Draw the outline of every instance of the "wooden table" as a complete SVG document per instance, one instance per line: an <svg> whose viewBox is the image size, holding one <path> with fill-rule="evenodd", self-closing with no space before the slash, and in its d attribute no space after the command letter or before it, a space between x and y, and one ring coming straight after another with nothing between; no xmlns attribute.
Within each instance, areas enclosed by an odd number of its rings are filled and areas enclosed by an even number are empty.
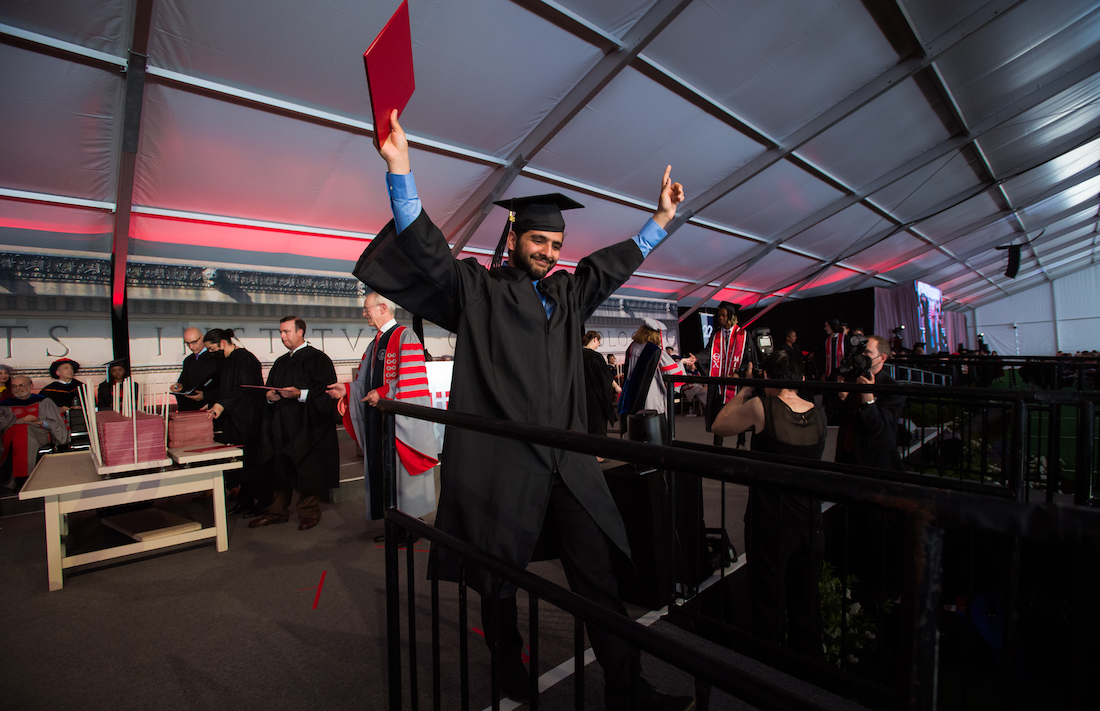
<svg viewBox="0 0 1100 711"><path fill-rule="evenodd" d="M20 500L43 498L45 506L45 526L49 587L51 591L62 589L63 584L62 569L156 549L215 537L217 552L228 550L228 542L223 471L242 467L240 448L218 449L214 451L195 453L193 447L167 450L176 464L146 472L135 472L113 478L104 478L97 473L91 453L86 451L46 455L41 458L19 493ZM215 527L176 534L71 556L66 555L64 537L68 532L66 515L70 513L206 491L213 491Z"/></svg>

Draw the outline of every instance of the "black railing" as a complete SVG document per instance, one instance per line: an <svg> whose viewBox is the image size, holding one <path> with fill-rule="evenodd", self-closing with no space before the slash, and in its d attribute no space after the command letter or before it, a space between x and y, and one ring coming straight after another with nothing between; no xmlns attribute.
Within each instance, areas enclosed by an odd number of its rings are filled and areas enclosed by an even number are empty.
<svg viewBox="0 0 1100 711"><path fill-rule="evenodd" d="M1100 538L1100 513L1089 508L1025 503L971 491L936 488L883 476L875 479L791 461L768 461L728 452L697 451L681 447L651 445L419 407L383 400L378 407L384 412L391 443L394 415L405 415L508 438L622 460L667 471L672 479L679 471L732 484L772 486L830 501L853 503L893 511L905 520L910 534L908 584L903 593L898 670L892 692L896 708L934 708L937 695L938 612L941 606L944 530L960 528L990 531L1017 539L1049 542L1070 546ZM696 677L697 683L710 684L761 708L816 708L813 704L707 655L619 617L533 574L517 569L396 510L394 490L395 463L392 446L387 446L386 471L387 490L386 545L390 708L401 709L402 697L399 558L396 535L401 528L417 533L435 544L453 550L464 560L529 593L533 611L540 599L551 603L585 623L599 626ZM417 661L412 553L409 545L406 564L410 619L407 638L410 673ZM459 583L460 663L462 667L462 708L468 708L465 586ZM438 585L432 584L433 704L439 709ZM533 659L538 659L538 617L532 614L530 638ZM415 672L409 674L412 707L417 709L418 687ZM491 687L493 699L498 697L498 679L494 670ZM539 673L535 663L531 669L533 684ZM1018 601L1010 593L1009 612ZM850 391L862 390L857 386L843 386ZM1006 634L1014 633L1009 619ZM531 707L537 707L537 693Z"/></svg>
<svg viewBox="0 0 1100 711"><path fill-rule="evenodd" d="M1100 389L1100 365L1094 356L1013 356L991 355L923 355L901 354L892 358L887 366L892 365L896 368L914 368L942 374L948 377L951 385L976 385L985 387L1003 378L1008 387L1016 387L1049 390L1060 390L1095 391Z"/></svg>
<svg viewBox="0 0 1100 711"><path fill-rule="evenodd" d="M990 497L1029 500L1033 487L1042 486L1046 491L1045 501L1054 501L1054 475L1041 482L1034 475L1037 446L1060 441L1056 430L1050 434L1039 419L1046 410L1054 407L1055 421L1062 409L1077 413L1076 482L1070 482L1076 503L1088 503L1096 485L1096 393L1045 392L934 388L924 386L862 387L844 384L788 382L741 379L723 382L732 384L825 391L841 390L904 394L911 404L926 409L955 409L976 423L975 461L982 459L982 469L988 463L989 399L999 402L1005 451L998 461L1001 466L996 477L946 477L943 472L913 467L914 457L907 459L911 472L880 472L846 465L842 467L824 462L819 465L823 470L847 472L873 480L884 479L959 490ZM1028 575L1021 593L1021 571L1034 573L1036 553L1031 551L1030 567L1021 567L1021 540L1010 535L1000 542L974 538L974 531L954 533L948 539L949 564L944 566L949 576L945 604L966 618L965 649L970 650L975 634L971 626L976 586L982 583L1005 590L1007 612L995 610L1006 619L1004 629L1001 700L1007 708L1015 698L1019 651L1022 645L1015 634L1022 597L1033 607L1037 596L1051 593L1035 583L1035 575ZM867 699L881 698L883 689L861 685L855 680L823 675L802 660L760 647L738 630L723 625L726 620L726 605L700 605L696 598L673 607L677 617L735 649L786 668L805 678L816 678L820 685ZM838 561L840 581L847 581L849 554L857 542L849 540L848 511L833 509L825 517L826 527L827 551L826 559ZM973 666L971 654L963 653L961 662L944 673L964 678L950 680L965 693L976 687L968 673ZM841 658L847 659L846 613L840 621ZM673 441L673 445L701 451L724 451L716 447ZM887 568L887 555L895 552L884 537L881 542L881 568ZM942 430L920 439L936 443L944 435ZM884 618L880 610L877 623L881 641ZM1046 439L1029 435L1032 424ZM751 452L736 452L733 456L755 458ZM674 439L674 421L669 421L669 438ZM871 571L885 580L885 570ZM1063 581L1068 589L1072 583L1072 576ZM1047 605L1066 602L1057 597ZM727 528L723 513L721 529ZM665 380L685 380L680 377L670 377Z"/></svg>
<svg viewBox="0 0 1100 711"><path fill-rule="evenodd" d="M907 401L900 420L899 445L909 473L918 477L907 482L1001 495L1007 494L1019 501L1031 501L1037 491L1050 502L1059 494L1072 497L1076 504L1095 502L1100 492L1100 443L1096 403L1100 402L1100 392L949 387L908 384L890 386L811 381L782 381L744 378L728 379L665 375L666 383L699 383L710 386L783 387L819 394L843 392L904 395ZM675 442L675 418L667 419L667 442ZM869 477L894 475L873 470L860 472ZM672 411L673 388L669 386L667 408Z"/></svg>

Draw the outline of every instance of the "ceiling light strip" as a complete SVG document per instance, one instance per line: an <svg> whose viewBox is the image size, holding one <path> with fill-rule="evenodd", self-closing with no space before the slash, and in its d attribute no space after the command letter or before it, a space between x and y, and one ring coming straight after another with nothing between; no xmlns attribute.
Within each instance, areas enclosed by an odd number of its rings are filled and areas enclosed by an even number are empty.
<svg viewBox="0 0 1100 711"><path fill-rule="evenodd" d="M14 199L62 205L84 207L111 212L116 211L116 203L90 200L72 197L25 191L7 188L0 188L0 196Z"/></svg>
<svg viewBox="0 0 1100 711"><path fill-rule="evenodd" d="M207 214L143 206L133 206L132 213L175 219L188 220L215 224L275 230L321 236L328 236L361 240L372 240L377 234L338 230L308 226Z"/></svg>
<svg viewBox="0 0 1100 711"><path fill-rule="evenodd" d="M19 39L37 45L57 50L64 53L83 57L107 64L124 68L127 67L127 61L124 57L120 57L72 43L57 39L4 24L0 24L0 34Z"/></svg>

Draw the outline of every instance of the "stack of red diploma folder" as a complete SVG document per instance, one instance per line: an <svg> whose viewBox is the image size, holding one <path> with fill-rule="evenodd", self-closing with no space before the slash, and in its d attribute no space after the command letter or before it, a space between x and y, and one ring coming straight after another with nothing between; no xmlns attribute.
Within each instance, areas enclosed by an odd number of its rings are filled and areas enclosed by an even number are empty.
<svg viewBox="0 0 1100 711"><path fill-rule="evenodd" d="M137 411L136 436L137 455L135 459L135 427L133 419L113 411L102 411L97 414L97 429L104 466L111 466L164 459L166 454L163 417Z"/></svg>
<svg viewBox="0 0 1100 711"><path fill-rule="evenodd" d="M169 415L168 432L169 447L175 448L214 443L213 428L213 423L206 411L190 411L173 413Z"/></svg>

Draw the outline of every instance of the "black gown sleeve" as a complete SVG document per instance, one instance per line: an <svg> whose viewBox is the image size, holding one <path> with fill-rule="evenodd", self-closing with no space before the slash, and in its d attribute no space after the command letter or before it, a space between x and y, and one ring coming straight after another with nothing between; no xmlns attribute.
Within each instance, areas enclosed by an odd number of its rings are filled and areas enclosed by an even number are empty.
<svg viewBox="0 0 1100 711"><path fill-rule="evenodd" d="M394 235L394 221L388 223L362 254L352 273L369 287L393 300L409 311L452 332L457 332L460 314L470 283L479 277L475 270L488 272L474 260L456 260L442 234L423 210L412 223L398 235Z"/></svg>

